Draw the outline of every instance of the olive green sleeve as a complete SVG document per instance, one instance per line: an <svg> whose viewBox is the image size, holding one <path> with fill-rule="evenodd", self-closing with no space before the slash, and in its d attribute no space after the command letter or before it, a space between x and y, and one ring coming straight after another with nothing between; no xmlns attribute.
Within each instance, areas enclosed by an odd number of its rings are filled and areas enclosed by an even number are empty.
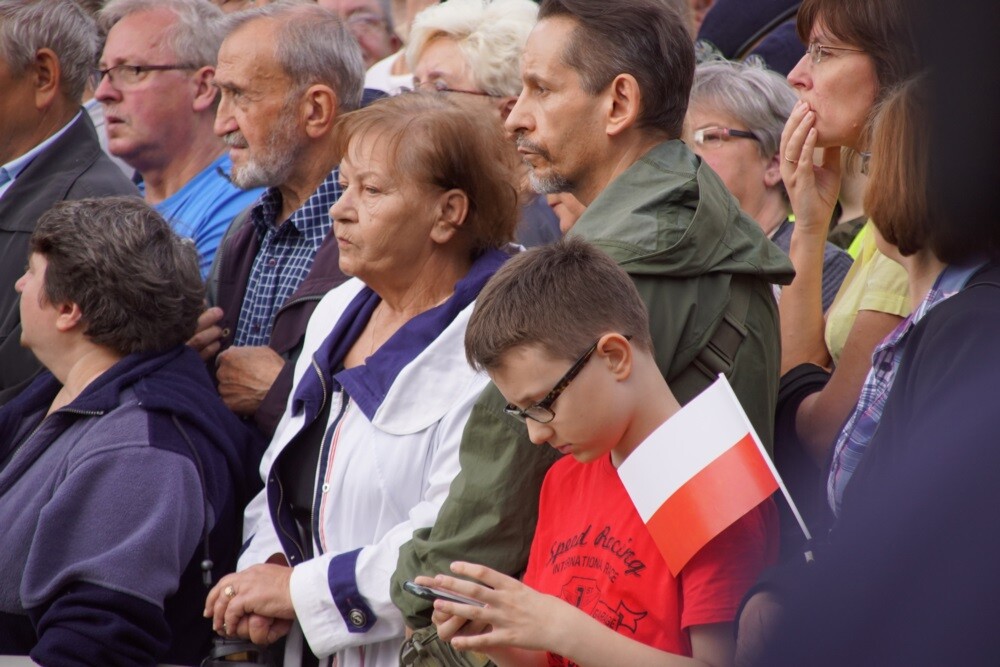
<svg viewBox="0 0 1000 667"><path fill-rule="evenodd" d="M401 548L397 568L391 580L391 597L411 628L420 628L429 624L433 604L402 590L402 583L420 574L431 575L449 572L450 562L461 560L483 564L512 576L519 576L525 567L536 523L540 487L547 469L560 455L548 445L536 446L528 439L526 427L501 411L507 402L491 383L475 404L462 436L459 455L461 470L452 483L449 493L433 527L416 530L413 538Z"/></svg>

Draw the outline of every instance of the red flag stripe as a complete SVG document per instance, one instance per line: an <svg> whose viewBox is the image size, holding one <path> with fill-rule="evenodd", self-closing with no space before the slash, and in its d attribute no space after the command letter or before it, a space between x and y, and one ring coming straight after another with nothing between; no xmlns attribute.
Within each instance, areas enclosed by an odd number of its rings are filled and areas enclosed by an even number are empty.
<svg viewBox="0 0 1000 667"><path fill-rule="evenodd" d="M676 576L695 553L734 522L766 499L779 487L751 435L747 435L697 473L668 498L650 518L647 525L671 572Z"/></svg>

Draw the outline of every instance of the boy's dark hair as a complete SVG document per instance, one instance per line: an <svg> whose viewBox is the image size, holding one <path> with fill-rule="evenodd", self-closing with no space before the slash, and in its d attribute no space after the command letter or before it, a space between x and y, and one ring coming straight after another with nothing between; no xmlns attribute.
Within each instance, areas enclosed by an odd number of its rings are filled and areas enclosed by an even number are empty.
<svg viewBox="0 0 1000 667"><path fill-rule="evenodd" d="M595 95L603 90L620 74L631 74L637 80L641 93L641 107L636 127L664 132L671 138L680 138L695 68L695 58L693 42L684 18L671 3L664 0L630 0L626 2L603 0L542 0L538 17L539 21L564 16L577 24L562 56L563 62L578 73L582 86L587 93Z"/></svg>
<svg viewBox="0 0 1000 667"><path fill-rule="evenodd" d="M604 334L615 333L632 336L631 344L651 352L652 344L647 311L631 279L610 257L587 242L572 238L523 252L508 261L490 280L479 295L467 329L465 342L468 361L478 369L493 369L501 365L503 355L513 348L524 345L538 345L553 358L574 360Z"/></svg>
<svg viewBox="0 0 1000 667"><path fill-rule="evenodd" d="M75 303L80 308L87 338L120 354L161 351L187 341L195 331L198 317L203 309L204 287L200 274L198 254L192 242L177 236L159 213L138 197L110 197L60 202L42 215L30 240L30 251L44 256L47 262L42 295L50 304Z"/></svg>

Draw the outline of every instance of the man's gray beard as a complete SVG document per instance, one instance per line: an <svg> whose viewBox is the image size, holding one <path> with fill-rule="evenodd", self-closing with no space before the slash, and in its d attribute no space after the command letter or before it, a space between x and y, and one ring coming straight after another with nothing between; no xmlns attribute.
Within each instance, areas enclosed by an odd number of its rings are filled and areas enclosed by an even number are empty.
<svg viewBox="0 0 1000 667"><path fill-rule="evenodd" d="M540 194L553 194L567 192L571 192L572 184L570 181L560 174L552 173L546 176L538 176L532 168L529 174L529 182L533 190Z"/></svg>
<svg viewBox="0 0 1000 667"><path fill-rule="evenodd" d="M245 190L261 187L277 186L284 183L294 167L296 150L294 146L287 145L276 150L274 146L269 146L266 157L267 164L259 160L251 159L242 167L238 167L234 164L231 173L231 182L238 187Z"/></svg>
<svg viewBox="0 0 1000 667"><path fill-rule="evenodd" d="M297 156L303 146L302 138L296 134L295 128L289 124L277 122L268 136L266 144L255 159L252 155L243 167L237 167L234 163L231 173L231 183L244 190L260 187L272 187L284 184L294 168ZM282 118L291 118L290 103L286 103L281 115ZM243 143L246 136L241 136Z"/></svg>

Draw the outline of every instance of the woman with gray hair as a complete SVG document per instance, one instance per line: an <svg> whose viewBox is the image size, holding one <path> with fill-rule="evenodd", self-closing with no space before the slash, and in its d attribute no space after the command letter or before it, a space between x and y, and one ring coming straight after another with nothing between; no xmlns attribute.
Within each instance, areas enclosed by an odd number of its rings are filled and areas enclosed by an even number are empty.
<svg viewBox="0 0 1000 667"><path fill-rule="evenodd" d="M696 69L685 126L685 140L699 156L717 172L743 208L762 228L775 244L788 254L791 241L793 217L781 177L779 147L783 127L797 99L792 87L778 74L756 63L714 60L700 64ZM824 258L822 285L822 301L824 311L831 304L851 264L850 255L827 242Z"/></svg>

